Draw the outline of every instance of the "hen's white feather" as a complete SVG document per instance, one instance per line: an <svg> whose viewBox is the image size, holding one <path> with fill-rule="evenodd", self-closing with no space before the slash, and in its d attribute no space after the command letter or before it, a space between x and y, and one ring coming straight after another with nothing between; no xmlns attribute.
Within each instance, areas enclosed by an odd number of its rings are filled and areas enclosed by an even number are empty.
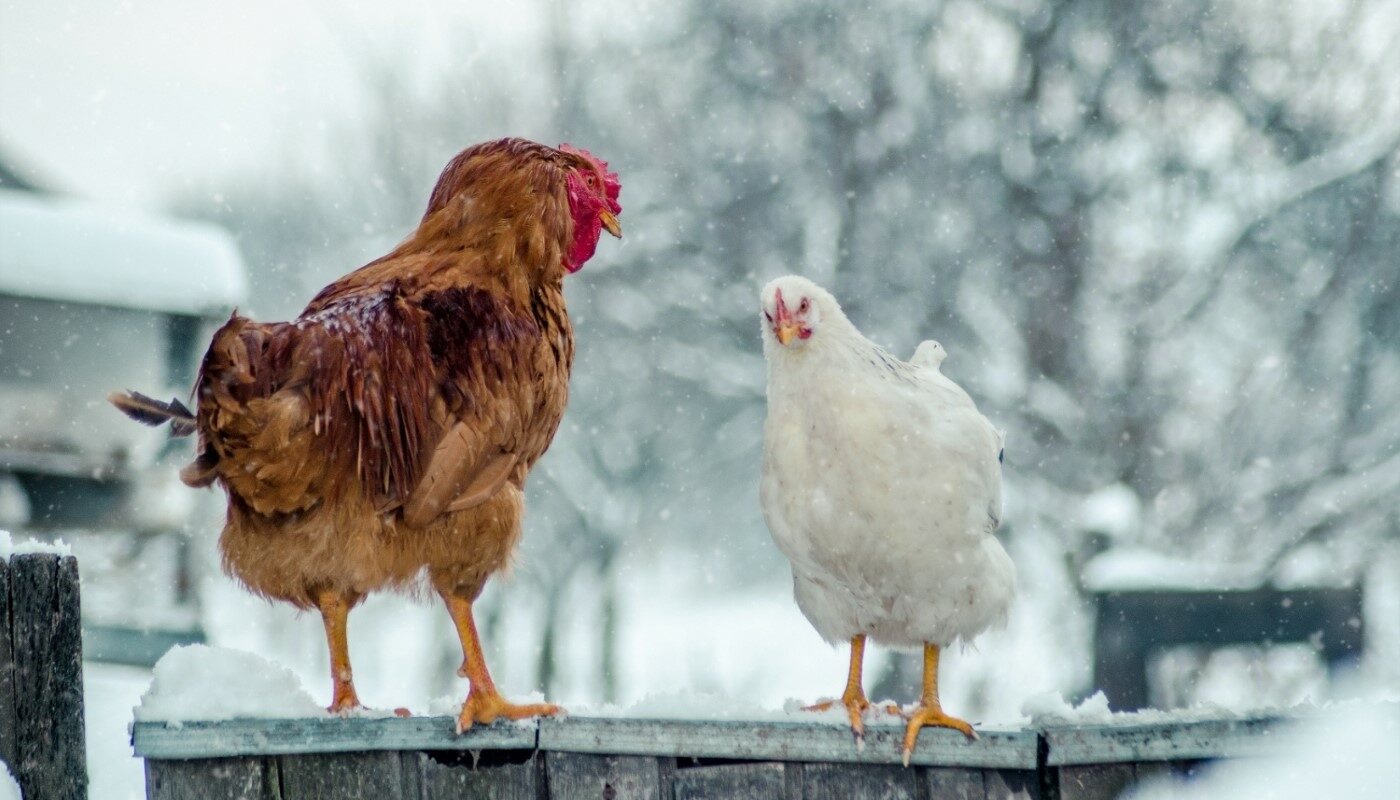
<svg viewBox="0 0 1400 800"><path fill-rule="evenodd" d="M773 539L792 564L797 605L825 640L838 643L860 633L890 647L914 648L930 642L944 647L1005 621L1015 589L1015 566L993 533L1001 519L1001 435L979 411L967 393L938 369L946 352L935 341L922 344L913 362L902 362L868 340L850 323L831 294L805 279L791 276L771 282L762 293L765 310L772 309L777 290L794 306L803 296L811 300L813 325L809 338L780 345L769 325L764 325L764 346L768 367L768 409L760 500Z"/></svg>

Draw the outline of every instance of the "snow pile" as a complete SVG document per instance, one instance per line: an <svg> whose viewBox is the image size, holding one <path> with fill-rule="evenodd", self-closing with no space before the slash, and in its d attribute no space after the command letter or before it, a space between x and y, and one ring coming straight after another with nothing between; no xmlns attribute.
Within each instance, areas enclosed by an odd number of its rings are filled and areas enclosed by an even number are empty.
<svg viewBox="0 0 1400 800"><path fill-rule="evenodd" d="M44 553L61 556L68 556L72 555L70 546L61 539L51 543L28 539L15 543L9 531L0 530L0 560L7 560L14 556L29 554Z"/></svg>
<svg viewBox="0 0 1400 800"><path fill-rule="evenodd" d="M1104 692L1099 691L1084 700L1077 706L1071 705L1059 692L1049 691L1033 695L1024 701L1021 708L1021 713L1036 725L1048 723L1100 723L1110 721L1114 716Z"/></svg>
<svg viewBox="0 0 1400 800"><path fill-rule="evenodd" d="M1236 565L1196 561L1169 556L1158 552L1139 548L1120 547L1112 549L1092 559L1083 569L1082 580L1087 588L1095 590L1190 589L1200 590L1219 589L1245 589L1257 587L1261 582L1254 572Z"/></svg>
<svg viewBox="0 0 1400 800"><path fill-rule="evenodd" d="M1134 490L1124 484L1118 483L1101 488L1085 497L1081 505L1080 518L1081 527L1086 531L1099 532L1118 540L1125 539L1137 532L1141 525L1142 510L1141 501Z"/></svg>
<svg viewBox="0 0 1400 800"><path fill-rule="evenodd" d="M8 295L80 302L156 311L201 314L224 313L244 300L249 290L241 255L230 233L214 225L134 214L85 201L0 189L0 244L5 250L6 269L0 273L0 291Z"/></svg>
<svg viewBox="0 0 1400 800"><path fill-rule="evenodd" d="M1189 784L1176 779L1164 779L1145 785L1129 796L1134 800L1213 800L1220 797L1235 800L1316 800L1320 798L1347 798L1354 800L1393 798L1400 781L1400 704L1341 704L1281 735L1287 738L1277 757L1221 762L1207 769L1205 774Z"/></svg>
<svg viewBox="0 0 1400 800"><path fill-rule="evenodd" d="M135 711L135 720L174 723L196 720L260 719L326 717L329 713L314 701L291 670L248 652L204 645L175 646L156 663L152 682Z"/></svg>
<svg viewBox="0 0 1400 800"><path fill-rule="evenodd" d="M0 759L0 800L24 800L20 787L8 768L8 764Z"/></svg>

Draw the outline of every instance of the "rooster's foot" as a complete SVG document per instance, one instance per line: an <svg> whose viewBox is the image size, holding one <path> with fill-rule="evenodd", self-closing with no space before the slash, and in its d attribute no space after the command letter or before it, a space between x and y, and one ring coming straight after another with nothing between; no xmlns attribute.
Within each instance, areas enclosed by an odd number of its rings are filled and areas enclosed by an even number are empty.
<svg viewBox="0 0 1400 800"><path fill-rule="evenodd" d="M456 728L458 735L469 729L476 723L489 724L500 718L516 720L540 716L555 716L563 712L559 706L547 703L523 704L514 704L507 701L497 693L480 693L473 691L468 696L459 714Z"/></svg>

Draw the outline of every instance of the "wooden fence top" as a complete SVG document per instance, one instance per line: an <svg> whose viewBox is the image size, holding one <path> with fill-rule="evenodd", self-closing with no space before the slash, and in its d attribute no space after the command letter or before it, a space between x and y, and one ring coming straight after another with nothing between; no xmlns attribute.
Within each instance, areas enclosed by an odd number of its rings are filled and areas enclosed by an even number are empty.
<svg viewBox="0 0 1400 800"><path fill-rule="evenodd" d="M689 757L711 759L803 761L885 764L899 764L903 727L902 723L867 724L864 746L858 750L848 727L822 722L714 720L673 720L574 716L527 723L503 723L476 727L459 736L455 734L453 716L399 718L329 718L168 723L140 721L133 726L132 741L136 756L149 759L171 759L398 750L529 750L618 755ZM911 763L922 765L1034 770L1037 763L1038 734L1031 730L984 729L978 742L969 742L961 733L940 729L924 729Z"/></svg>
<svg viewBox="0 0 1400 800"><path fill-rule="evenodd" d="M887 764L899 764L903 725L897 722L868 724L863 748L857 748L848 728L825 722L649 719L578 716L476 727L460 736L454 733L454 717L330 718L169 723L140 721L132 727L135 755L149 759L169 759L408 750L431 751L536 750L592 754L738 760ZM1276 751L1276 730L1289 719L1276 717L1220 718L1164 718L1085 725L1049 724L1032 729L979 729L980 740L972 743L953 730L924 729L911 763L924 766L1035 770L1044 745L1043 765L1056 766L1207 759L1262 755Z"/></svg>
<svg viewBox="0 0 1400 800"><path fill-rule="evenodd" d="M1047 765L1054 766L1229 758L1272 754L1278 750L1276 731L1291 720L1274 717L1239 718L1223 716L1218 718L1196 719L1172 719L1092 725L1068 725L1046 726L1041 733L1047 745Z"/></svg>

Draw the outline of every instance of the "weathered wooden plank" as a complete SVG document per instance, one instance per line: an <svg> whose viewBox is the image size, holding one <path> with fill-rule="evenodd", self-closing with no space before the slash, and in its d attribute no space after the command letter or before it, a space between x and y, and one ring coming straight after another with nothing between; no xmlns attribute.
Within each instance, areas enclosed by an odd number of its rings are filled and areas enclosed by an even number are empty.
<svg viewBox="0 0 1400 800"><path fill-rule="evenodd" d="M1039 771L1029 770L985 770L983 774L985 795L988 800L1039 800L1043 795Z"/></svg>
<svg viewBox="0 0 1400 800"><path fill-rule="evenodd" d="M77 564L75 558L44 554L24 554L11 559L11 604L16 730L16 776L26 797L82 800L87 794L83 708L81 630Z"/></svg>
<svg viewBox="0 0 1400 800"><path fill-rule="evenodd" d="M572 717L540 720L540 749L601 754L658 755L731 759L884 764L900 764L903 726L867 724L864 748L858 748L848 728L819 722L714 720L671 720ZM1035 731L984 729L978 742L970 742L955 730L925 729L911 760L914 765L927 765L1035 769L1038 740Z"/></svg>
<svg viewBox="0 0 1400 800"><path fill-rule="evenodd" d="M160 722L138 722L133 729L133 746L137 757L170 759L254 755L402 750L453 750L534 749L536 742L535 726L504 722L476 726L460 736L455 733L455 717L328 718L269 720L234 720L211 722L186 722L174 727Z"/></svg>
<svg viewBox="0 0 1400 800"><path fill-rule="evenodd" d="M1279 737L1271 735L1279 726L1281 720L1269 718L1179 720L1134 724L1127 723L1089 726L1055 726L1042 731L1048 747L1047 764L1051 766L1181 760L1266 755L1277 752Z"/></svg>
<svg viewBox="0 0 1400 800"><path fill-rule="evenodd" d="M984 800L987 796L984 783L983 770L972 768L953 768L929 767L924 770L924 783L928 787L927 796L939 800Z"/></svg>
<svg viewBox="0 0 1400 800"><path fill-rule="evenodd" d="M549 798L577 798L581 800L661 800L671 798L671 785L664 785L660 759L654 757L602 755L553 751L544 753Z"/></svg>
<svg viewBox="0 0 1400 800"><path fill-rule="evenodd" d="M778 762L755 762L749 763L686 767L682 762L678 767L674 780L674 800L784 800L786 765Z"/></svg>
<svg viewBox="0 0 1400 800"><path fill-rule="evenodd" d="M0 559L0 759L8 765L16 764L18 757L18 723L15 713L14 660L12 643L11 588L10 569L8 559Z"/></svg>
<svg viewBox="0 0 1400 800"><path fill-rule="evenodd" d="M418 759L423 800L539 800L544 797L543 757L534 750L488 750L484 751L436 751L414 754Z"/></svg>
<svg viewBox="0 0 1400 800"><path fill-rule="evenodd" d="M417 754L393 752L349 753L283 755L278 757L281 792L281 800L417 800L421 797Z"/></svg>
<svg viewBox="0 0 1400 800"><path fill-rule="evenodd" d="M916 800L920 798L920 770L899 765L879 764L809 763L804 764L803 797L807 800L849 800L853 798L878 798L882 800Z"/></svg>
<svg viewBox="0 0 1400 800"><path fill-rule="evenodd" d="M803 800L805 775L804 765L800 762L786 762L784 776L784 800Z"/></svg>
<svg viewBox="0 0 1400 800"><path fill-rule="evenodd" d="M276 758L245 758L172 760L146 760L146 787L148 800L272 800L281 800Z"/></svg>
<svg viewBox="0 0 1400 800"><path fill-rule="evenodd" d="M1151 763L1141 763L1135 764L1135 784L1141 784L1161 779L1170 779L1174 774L1174 764L1167 762L1155 762Z"/></svg>
<svg viewBox="0 0 1400 800"><path fill-rule="evenodd" d="M1114 800L1128 787L1135 784L1135 766L1130 763L1113 763L1111 764L1091 764L1064 766L1058 768L1058 788L1060 800Z"/></svg>

